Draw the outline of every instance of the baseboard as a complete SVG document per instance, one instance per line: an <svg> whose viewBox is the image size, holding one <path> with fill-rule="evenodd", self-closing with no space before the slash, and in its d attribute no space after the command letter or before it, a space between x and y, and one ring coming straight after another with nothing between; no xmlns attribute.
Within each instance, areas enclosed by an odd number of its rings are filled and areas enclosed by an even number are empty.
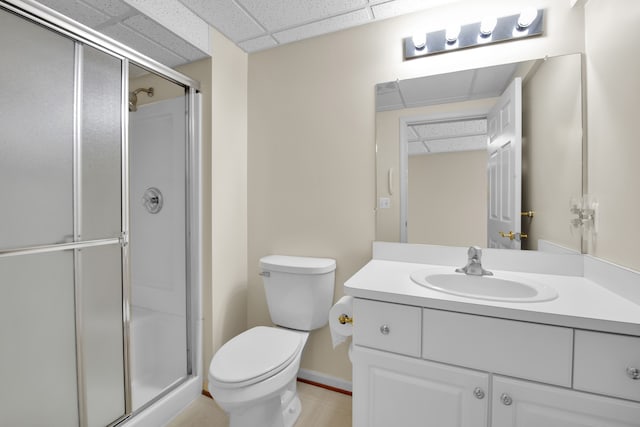
<svg viewBox="0 0 640 427"><path fill-rule="evenodd" d="M352 383L348 381L311 370L304 369L300 369L298 373L298 379L299 381L330 390L348 395L352 395Z"/></svg>

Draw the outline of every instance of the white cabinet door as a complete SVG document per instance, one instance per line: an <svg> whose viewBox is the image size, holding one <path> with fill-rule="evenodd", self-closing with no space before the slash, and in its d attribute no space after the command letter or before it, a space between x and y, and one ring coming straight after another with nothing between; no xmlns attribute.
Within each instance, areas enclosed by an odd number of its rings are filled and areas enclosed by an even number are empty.
<svg viewBox="0 0 640 427"><path fill-rule="evenodd" d="M622 400L589 394L561 388L523 381L494 376L493 380L492 407L492 427L640 427L640 404Z"/></svg>
<svg viewBox="0 0 640 427"><path fill-rule="evenodd" d="M488 391L489 376L485 373L450 366L354 346L353 355L353 427L360 427L487 427L487 416L489 396Z"/></svg>

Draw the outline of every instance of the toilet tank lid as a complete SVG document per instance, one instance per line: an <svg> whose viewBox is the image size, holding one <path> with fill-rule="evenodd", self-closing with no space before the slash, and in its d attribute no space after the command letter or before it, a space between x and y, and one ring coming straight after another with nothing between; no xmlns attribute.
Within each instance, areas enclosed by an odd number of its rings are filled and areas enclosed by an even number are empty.
<svg viewBox="0 0 640 427"><path fill-rule="evenodd" d="M291 273L296 274L322 274L331 272L336 269L336 262L334 259L326 258L304 257L296 256L270 255L260 259L260 268L269 271L274 271Z"/></svg>

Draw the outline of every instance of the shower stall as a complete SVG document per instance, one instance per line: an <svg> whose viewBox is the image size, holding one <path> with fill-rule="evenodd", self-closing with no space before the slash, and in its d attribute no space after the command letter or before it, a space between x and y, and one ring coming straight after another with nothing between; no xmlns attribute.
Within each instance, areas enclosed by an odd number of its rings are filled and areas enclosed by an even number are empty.
<svg viewBox="0 0 640 427"><path fill-rule="evenodd" d="M0 0L0 179L0 408L0 424L56 427L130 425L160 426L201 392L200 353L200 285L199 104L198 83L37 4L26 0ZM129 104L133 98L154 93L129 87L132 70L152 76L171 88L173 95L148 105Z"/></svg>

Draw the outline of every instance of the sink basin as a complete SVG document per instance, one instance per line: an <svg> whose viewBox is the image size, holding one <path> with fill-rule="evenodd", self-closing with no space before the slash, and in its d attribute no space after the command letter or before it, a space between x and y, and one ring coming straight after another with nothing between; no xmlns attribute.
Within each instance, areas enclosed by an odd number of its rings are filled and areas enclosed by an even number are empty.
<svg viewBox="0 0 640 427"><path fill-rule="evenodd" d="M459 296L478 299L509 302L522 302L526 303L548 301L555 299L558 295L554 289L541 283L530 280L517 275L503 272L494 272L494 276L475 276L455 272L452 267L434 268L417 271L411 274L411 279L417 284L437 291Z"/></svg>

